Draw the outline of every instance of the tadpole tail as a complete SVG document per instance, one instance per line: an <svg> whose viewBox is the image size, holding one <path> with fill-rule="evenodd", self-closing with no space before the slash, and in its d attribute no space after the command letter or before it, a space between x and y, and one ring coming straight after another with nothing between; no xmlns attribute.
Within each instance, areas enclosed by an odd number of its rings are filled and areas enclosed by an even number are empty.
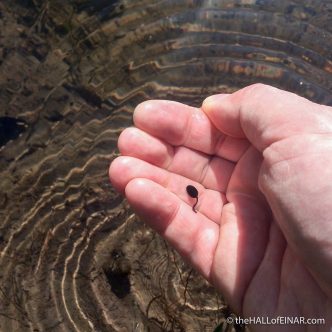
<svg viewBox="0 0 332 332"><path fill-rule="evenodd" d="M196 202L193 206L192 208L195 213L197 213L196 209L195 208L198 202L198 197L196 197Z"/></svg>

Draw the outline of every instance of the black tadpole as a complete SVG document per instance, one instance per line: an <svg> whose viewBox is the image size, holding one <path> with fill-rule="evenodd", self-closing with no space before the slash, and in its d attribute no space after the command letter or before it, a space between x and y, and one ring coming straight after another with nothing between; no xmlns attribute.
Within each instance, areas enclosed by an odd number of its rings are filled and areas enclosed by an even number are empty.
<svg viewBox="0 0 332 332"><path fill-rule="evenodd" d="M189 196L193 198L196 198L196 202L193 206L192 208L195 213L197 213L196 209L195 208L198 202L198 191L194 186L190 185L189 184L186 188L186 190Z"/></svg>

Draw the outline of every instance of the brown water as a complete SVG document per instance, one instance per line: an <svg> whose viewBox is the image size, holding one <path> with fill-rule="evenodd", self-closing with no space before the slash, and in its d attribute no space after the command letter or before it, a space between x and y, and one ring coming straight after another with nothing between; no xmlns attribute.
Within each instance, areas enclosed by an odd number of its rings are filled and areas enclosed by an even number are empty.
<svg viewBox="0 0 332 332"><path fill-rule="evenodd" d="M228 310L221 297L171 250L162 239L137 219L123 199L116 193L108 182L107 171L110 161L118 155L116 141L122 129L132 124L132 110L140 101L153 98L171 99L198 106L206 96L219 92L230 92L254 82L263 82L295 92L317 102L332 105L332 0L326 0L293 0L155 1L21 0L2 0L0 7L0 201L0 331L211 331L224 320Z"/></svg>

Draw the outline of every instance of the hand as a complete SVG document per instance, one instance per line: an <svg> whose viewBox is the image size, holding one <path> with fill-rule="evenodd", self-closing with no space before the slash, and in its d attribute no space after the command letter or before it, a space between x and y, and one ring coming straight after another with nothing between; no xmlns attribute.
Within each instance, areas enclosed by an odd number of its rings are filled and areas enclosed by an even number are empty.
<svg viewBox="0 0 332 332"><path fill-rule="evenodd" d="M188 261L208 280L221 291L233 309L242 316L267 316L271 318L279 316L302 316L306 318L325 318L326 325L291 326L292 331L308 329L328 331L332 323L332 114L330 107L319 105L293 94L267 86L258 84L240 90L230 95L217 95L207 98L200 109L169 101L150 101L139 104L134 113L135 128L128 128L121 134L118 144L122 156L114 160L110 168L110 179L116 189L125 194L132 207L150 226L156 230ZM196 215L191 208L196 201L186 193L186 185L194 185L198 190L199 196ZM253 330L278 330L278 326L254 325Z"/></svg>

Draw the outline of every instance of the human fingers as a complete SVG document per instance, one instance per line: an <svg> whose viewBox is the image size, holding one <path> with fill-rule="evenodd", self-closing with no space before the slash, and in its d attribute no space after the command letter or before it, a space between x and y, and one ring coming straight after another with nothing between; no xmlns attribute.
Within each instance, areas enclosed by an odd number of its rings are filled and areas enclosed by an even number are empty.
<svg viewBox="0 0 332 332"><path fill-rule="evenodd" d="M109 172L111 181L115 189L116 189L120 192L124 193L129 182L137 178L143 178L155 182L177 196L182 202L188 205L191 209L196 202L196 198L192 198L188 194L185 188L189 185L194 185L198 191L198 203L196 206L196 211L217 223L219 223L223 205L226 201L225 194L218 191L206 189L199 183L177 174L168 171L135 158L123 156L115 159L111 165ZM151 199L151 195L145 196L147 197L141 195L141 200L147 200ZM162 205L162 201L158 202Z"/></svg>
<svg viewBox="0 0 332 332"><path fill-rule="evenodd" d="M208 97L203 103L202 109L212 122L221 132L234 137L243 138L247 138L255 147L261 151L268 146L277 141L290 136L305 133L322 133L331 132L332 128L331 124L331 112L324 112L332 108L315 104L306 99L289 92L285 91L269 86L261 84L256 84L240 90L230 95L216 95Z"/></svg>
<svg viewBox="0 0 332 332"><path fill-rule="evenodd" d="M230 178L236 164L223 158L213 157L203 153L184 147L180 147L174 148L168 144L136 128L127 128L120 136L118 144L121 155L131 156L153 164L159 167L166 169L170 172L176 173L194 181L201 183L205 188L225 192Z"/></svg>
<svg viewBox="0 0 332 332"><path fill-rule="evenodd" d="M219 233L219 226L201 214L194 214L191 207L184 203L178 196L162 186L148 179L135 178L128 183L125 189L126 196L130 204L138 215L149 225L158 232L187 260L207 279L210 279L211 268L215 249L218 241Z"/></svg>
<svg viewBox="0 0 332 332"><path fill-rule="evenodd" d="M246 139L235 139L219 132L201 109L185 105L174 101L158 100L153 100L144 102L137 106L134 112L134 122L135 126L152 136L156 137L173 146L184 146L207 154L220 156L233 161L237 161L245 149L250 145Z"/></svg>

